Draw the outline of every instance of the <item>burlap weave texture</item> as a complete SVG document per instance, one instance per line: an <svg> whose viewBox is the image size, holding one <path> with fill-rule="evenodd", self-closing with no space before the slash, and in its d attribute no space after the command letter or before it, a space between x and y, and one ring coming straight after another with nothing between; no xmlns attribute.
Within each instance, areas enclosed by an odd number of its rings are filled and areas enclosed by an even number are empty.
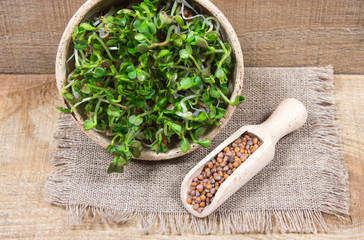
<svg viewBox="0 0 364 240"><path fill-rule="evenodd" d="M246 68L243 92L247 99L235 112L229 123L213 140L210 148L197 150L190 154L176 159L158 162L134 161L127 166L124 174L106 174L106 169L112 158L104 149L90 140L76 126L70 116L62 116L58 123L56 138L58 148L52 161L55 171L47 179L46 188L48 200L56 204L67 206L74 221L79 223L88 211L107 221L125 221L135 216L139 217L143 231L149 231L156 219L160 222L161 230L167 233L181 233L188 228L199 234L223 232L230 233L257 231L261 232L273 230L276 226L285 231L298 232L314 232L327 229L322 213L334 214L340 217L348 214L348 178L341 150L335 108L333 73L331 66L321 68ZM202 220L191 217L183 207L180 198L180 185L186 173L210 151L241 126L261 123L268 117L281 100L292 97L302 101L308 110L308 120L304 127L286 136L277 144L274 160L237 192L212 215Z"/></svg>

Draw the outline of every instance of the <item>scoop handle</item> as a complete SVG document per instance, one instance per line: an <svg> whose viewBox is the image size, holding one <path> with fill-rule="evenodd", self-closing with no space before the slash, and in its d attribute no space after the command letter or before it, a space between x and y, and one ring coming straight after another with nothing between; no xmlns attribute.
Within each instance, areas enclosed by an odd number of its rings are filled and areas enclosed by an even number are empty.
<svg viewBox="0 0 364 240"><path fill-rule="evenodd" d="M307 112L306 108L303 103L293 98L289 98L282 101L277 107L268 119L260 125L269 131L272 139L273 143L277 143L279 139L288 134L298 129L304 125L307 119Z"/></svg>

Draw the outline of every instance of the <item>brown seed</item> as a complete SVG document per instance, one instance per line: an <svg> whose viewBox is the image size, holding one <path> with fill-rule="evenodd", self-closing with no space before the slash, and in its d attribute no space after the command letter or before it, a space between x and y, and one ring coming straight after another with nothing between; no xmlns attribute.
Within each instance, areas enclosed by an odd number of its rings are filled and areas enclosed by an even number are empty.
<svg viewBox="0 0 364 240"><path fill-rule="evenodd" d="M195 196L196 195L196 191L194 190L192 190L190 194L190 196Z"/></svg>
<svg viewBox="0 0 364 240"><path fill-rule="evenodd" d="M203 176L201 175L200 174L197 178L199 179L197 180L203 180Z"/></svg>
<svg viewBox="0 0 364 240"><path fill-rule="evenodd" d="M209 199L210 197L211 199L212 195L211 193L207 193L206 195Z"/></svg>
<svg viewBox="0 0 364 240"><path fill-rule="evenodd" d="M208 166L211 170L213 168L213 164L214 163L210 162L209 161Z"/></svg>
<svg viewBox="0 0 364 240"><path fill-rule="evenodd" d="M223 178L218 182L221 184L226 180Z"/></svg>
<svg viewBox="0 0 364 240"><path fill-rule="evenodd" d="M253 143L256 144L257 144L258 140L256 137L254 138L253 139Z"/></svg>
<svg viewBox="0 0 364 240"><path fill-rule="evenodd" d="M221 166L222 168L226 166L226 162L224 161L220 164L220 168Z"/></svg>
<svg viewBox="0 0 364 240"><path fill-rule="evenodd" d="M233 168L233 164L231 163L228 164L229 169L232 169Z"/></svg>
<svg viewBox="0 0 364 240"><path fill-rule="evenodd" d="M234 168L236 168L240 165L236 162L234 162L233 165Z"/></svg>
<svg viewBox="0 0 364 240"><path fill-rule="evenodd" d="M201 202L200 204L200 208L201 206L202 208L206 206L206 203L205 202Z"/></svg>
<svg viewBox="0 0 364 240"><path fill-rule="evenodd" d="M235 146L234 152L236 153L240 151L240 148L236 147Z"/></svg>
<svg viewBox="0 0 364 240"><path fill-rule="evenodd" d="M210 171L210 168L205 168L204 170L206 173Z"/></svg>
<svg viewBox="0 0 364 240"><path fill-rule="evenodd" d="M235 162L239 164L240 165L242 163L240 158L237 158Z"/></svg>
<svg viewBox="0 0 364 240"><path fill-rule="evenodd" d="M254 146L255 149L258 149L259 147L256 143Z"/></svg>
<svg viewBox="0 0 364 240"><path fill-rule="evenodd" d="M227 167L226 165L223 169L224 172L228 171L229 169L228 165Z"/></svg>
<svg viewBox="0 0 364 240"><path fill-rule="evenodd" d="M198 185L197 185L196 189L198 190L196 191L202 192L204 187L202 186L204 185L200 184Z"/></svg>
<svg viewBox="0 0 364 240"><path fill-rule="evenodd" d="M187 198L187 203L190 204L192 204L192 198L190 197Z"/></svg>
<svg viewBox="0 0 364 240"><path fill-rule="evenodd" d="M195 204L195 200L193 199L191 203L191 205L194 205Z"/></svg>
<svg viewBox="0 0 364 240"><path fill-rule="evenodd" d="M206 189L210 190L212 186L210 185L212 184L207 184L206 187Z"/></svg>
<svg viewBox="0 0 364 240"><path fill-rule="evenodd" d="M229 147L225 147L224 150L224 152L228 152L229 151Z"/></svg>
<svg viewBox="0 0 364 240"><path fill-rule="evenodd" d="M229 169L227 172L228 175L231 175L232 173L231 169L230 171Z"/></svg>
<svg viewBox="0 0 364 240"><path fill-rule="evenodd" d="M199 197L196 198L196 203L199 203L197 204L201 203L201 198Z"/></svg>
<svg viewBox="0 0 364 240"><path fill-rule="evenodd" d="M210 194L215 194L216 190L214 187L213 190L212 188L210 192L212 193Z"/></svg>
<svg viewBox="0 0 364 240"><path fill-rule="evenodd" d="M194 210L197 210L199 208L199 204L195 204L193 207Z"/></svg>
<svg viewBox="0 0 364 240"><path fill-rule="evenodd" d="M215 190L218 191L219 187L220 186L215 186Z"/></svg>
<svg viewBox="0 0 364 240"><path fill-rule="evenodd" d="M217 158L217 162L220 163L223 161L222 158Z"/></svg>
<svg viewBox="0 0 364 240"><path fill-rule="evenodd" d="M222 178L221 177L218 173L214 173L214 178L217 182L218 181Z"/></svg>
<svg viewBox="0 0 364 240"><path fill-rule="evenodd" d="M255 148L253 148L250 150L252 154L253 153L255 152Z"/></svg>
<svg viewBox="0 0 364 240"><path fill-rule="evenodd" d="M222 158L224 157L224 153L222 152L220 152L217 156L217 157Z"/></svg>
<svg viewBox="0 0 364 240"><path fill-rule="evenodd" d="M205 202L206 200L206 196L205 195L201 195L200 198L202 202Z"/></svg>
<svg viewBox="0 0 364 240"><path fill-rule="evenodd" d="M227 174L225 174L224 177L226 179L230 176Z"/></svg>
<svg viewBox="0 0 364 240"><path fill-rule="evenodd" d="M106 61L104 61L100 63L100 66L103 68L108 68L106 69L110 68L110 63Z"/></svg>
<svg viewBox="0 0 364 240"><path fill-rule="evenodd" d="M193 182L198 182L198 178L196 176L193 180Z"/></svg>

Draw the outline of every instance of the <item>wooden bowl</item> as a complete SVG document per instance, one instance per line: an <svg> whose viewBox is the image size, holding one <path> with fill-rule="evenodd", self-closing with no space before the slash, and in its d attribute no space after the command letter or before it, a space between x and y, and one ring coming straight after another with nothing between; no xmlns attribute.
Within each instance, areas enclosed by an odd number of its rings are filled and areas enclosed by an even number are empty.
<svg viewBox="0 0 364 240"><path fill-rule="evenodd" d="M58 49L56 59L56 77L57 87L60 93L65 85L67 77L74 68L74 63L66 61L71 57L73 50L72 34L78 25L85 20L105 13L113 6L124 8L129 1L115 0L87 0L78 10L70 20L62 36ZM222 37L226 41L232 46L232 59L235 63L234 70L229 80L229 87L231 94L230 99L234 100L236 96L240 94L242 89L244 69L242 52L238 38L232 26L222 12L213 4L208 0L189 0L188 3L200 6L204 14L214 16L220 21ZM201 147L193 142L190 149L187 153L184 153L180 150L179 143L174 144L167 153L161 153L157 154L153 151L146 149L143 150L141 156L137 159L154 161L175 158L187 154ZM83 127L84 120L81 113L76 109L71 115L77 124L86 134L90 138L100 145L106 148L110 144L111 138L93 130L85 131ZM220 120L220 125L212 129L204 135L201 139L213 139L223 128L231 118L236 107L229 105L226 112L226 116ZM65 104L71 109L71 105L64 99Z"/></svg>

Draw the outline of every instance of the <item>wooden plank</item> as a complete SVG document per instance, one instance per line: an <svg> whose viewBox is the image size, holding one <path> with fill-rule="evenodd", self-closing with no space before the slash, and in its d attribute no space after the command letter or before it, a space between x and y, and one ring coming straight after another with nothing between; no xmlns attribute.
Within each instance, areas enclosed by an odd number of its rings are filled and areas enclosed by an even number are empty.
<svg viewBox="0 0 364 240"><path fill-rule="evenodd" d="M0 238L9 239L140 239L167 239L171 236L159 234L158 228L154 228L152 233L144 236L139 230L136 220L117 225L101 224L95 224L89 217L82 225L74 227L68 225L66 209L51 205L43 201L43 188L46 177L49 172L49 161L53 148L51 142L58 114L55 108L61 101L57 92L53 75L0 75L1 86L0 99L0 160ZM364 235L364 165L363 161L364 147L363 131L364 127L364 76L342 75L335 77L338 112L340 116L343 140L350 177L351 197L351 210L352 224L344 224L334 219L327 217L331 227L336 230L329 234L284 234L276 233L267 235L261 234L249 234L228 236L220 235L204 236L204 239L240 239L243 237L249 239L362 239ZM195 239L200 237L188 232L181 236L173 236L173 239Z"/></svg>
<svg viewBox="0 0 364 240"><path fill-rule="evenodd" d="M364 0L299 0L289 1L279 0L273 1L251 0L212 0L222 10L231 22L239 37L243 50L246 66L304 66L333 65L337 73L364 73ZM70 18L84 1L80 0L24 0L20 5L18 1L2 0L0 4L0 61L0 73L54 73L54 63L58 42L67 23Z"/></svg>

